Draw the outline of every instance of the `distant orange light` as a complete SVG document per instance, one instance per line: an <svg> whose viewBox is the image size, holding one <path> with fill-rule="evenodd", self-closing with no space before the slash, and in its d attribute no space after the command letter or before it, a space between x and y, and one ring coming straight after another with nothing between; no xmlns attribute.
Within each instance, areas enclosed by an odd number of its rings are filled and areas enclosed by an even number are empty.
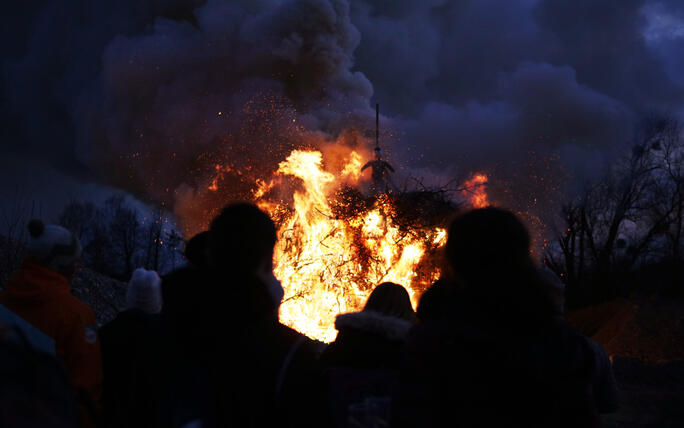
<svg viewBox="0 0 684 428"><path fill-rule="evenodd" d="M474 208L483 208L490 205L486 191L486 185L488 182L488 176L482 173L478 173L473 175L470 179L465 182L464 190L462 192L470 202Z"/></svg>

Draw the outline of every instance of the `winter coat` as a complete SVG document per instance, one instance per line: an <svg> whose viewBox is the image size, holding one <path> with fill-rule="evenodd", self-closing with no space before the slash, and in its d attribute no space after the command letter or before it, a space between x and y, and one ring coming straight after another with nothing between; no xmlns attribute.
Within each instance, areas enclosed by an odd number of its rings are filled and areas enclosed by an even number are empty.
<svg viewBox="0 0 684 428"><path fill-rule="evenodd" d="M241 344L237 356L228 345L219 355L226 351L235 365L232 369L221 362L217 365L217 371L226 382L231 379L238 380L231 390L221 396L231 404L237 394L241 409L237 413L247 426L316 427L324 427L329 425L329 414L325 400L325 392L324 380L317 360L321 350L321 344L272 319L251 322L238 334L237 343Z"/></svg>
<svg viewBox="0 0 684 428"><path fill-rule="evenodd" d="M338 315L335 325L339 332L336 340L327 347L321 357L321 363L324 367L328 379L329 399L336 425L340 427L347 427L352 419L355 426L374 426L380 423L388 423L392 397L396 392L398 381L398 370L402 361L406 338L413 323L406 320L388 316L372 311L364 311L356 313Z"/></svg>
<svg viewBox="0 0 684 428"><path fill-rule="evenodd" d="M595 364L592 379L592 388L598 411L601 413L612 413L618 410L618 390L612 367L612 363L603 346L596 342L590 339L585 337L585 340L593 352Z"/></svg>
<svg viewBox="0 0 684 428"><path fill-rule="evenodd" d="M135 377L138 369L137 365L142 348L149 340L153 326L159 322L159 315L150 314L134 309L130 309L118 314L115 319L101 328L100 333L104 379L103 388L103 405L105 426L127 426L129 418L130 399L135 383Z"/></svg>
<svg viewBox="0 0 684 428"><path fill-rule="evenodd" d="M77 408L63 363L52 354L44 352L44 349L36 348L26 336L23 329L15 324L0 324L0 404L0 426L5 427L40 428L78 428Z"/></svg>
<svg viewBox="0 0 684 428"><path fill-rule="evenodd" d="M317 357L320 347L316 342L277 322L264 321L259 323L253 322L243 326L240 332L232 331L221 339L226 342L217 348L213 347L212 352L200 351L204 356L185 361L183 366L175 371L176 375L169 389L174 392L164 401L161 426L181 426L189 421L200 420L207 427L239 426L244 427L329 427L329 416L323 392L325 388L318 366Z"/></svg>
<svg viewBox="0 0 684 428"><path fill-rule="evenodd" d="M325 427L330 425L324 394L325 386L317 361L321 348L320 344L278 322L275 306L264 284L254 277L234 277L227 280L223 277L196 272L196 276L188 275L185 279L195 284L188 284L187 293L200 292L201 299L189 296L188 301L199 306L182 314L176 313L163 320L163 332L157 336L159 345L145 358L160 371L151 370L145 376L151 376L136 393L147 397L158 393L161 401L151 407L158 406L156 421L148 426L178 427L193 421L201 421L203 427L239 426L244 427L278 426L283 427ZM143 391L148 387L157 388L152 395ZM186 334L187 330L196 332L191 340ZM160 359L164 355L171 355L171 361ZM179 323L185 324L185 328L179 329ZM167 385L160 389L159 383Z"/></svg>
<svg viewBox="0 0 684 428"><path fill-rule="evenodd" d="M397 369L403 356L403 351L408 332L413 324L409 321L388 316L372 311L363 311L357 313L341 314L336 319L335 325L339 332L335 341L326 348L321 357L321 363L327 366L340 366L356 368L377 369Z"/></svg>
<svg viewBox="0 0 684 428"><path fill-rule="evenodd" d="M96 321L92 310L85 304L70 294L70 284L67 278L59 273L28 258L19 270L8 279L5 289L0 294L0 303L51 338L55 340L56 355L65 363L71 385L75 392L84 420L92 422L99 410L101 394L102 374L100 346L96 331Z"/></svg>
<svg viewBox="0 0 684 428"><path fill-rule="evenodd" d="M421 321L436 320L440 320L448 316L450 307L449 302L454 298L452 294L452 289L445 280L438 280L422 294L416 312L417 318Z"/></svg>
<svg viewBox="0 0 684 428"><path fill-rule="evenodd" d="M399 394L394 409L393 422L396 427L547 427L593 427L599 425L598 415L591 388L591 378L594 371L594 354L583 337L560 320L551 320L542 325L527 326L490 315L473 303L463 302L463 314L448 321L426 321L415 326L409 336L405 361L400 378Z"/></svg>

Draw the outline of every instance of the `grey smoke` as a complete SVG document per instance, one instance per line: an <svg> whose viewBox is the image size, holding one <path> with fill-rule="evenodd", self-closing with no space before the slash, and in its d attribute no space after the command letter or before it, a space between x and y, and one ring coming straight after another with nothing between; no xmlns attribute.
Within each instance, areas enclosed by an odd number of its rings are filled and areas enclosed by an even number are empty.
<svg viewBox="0 0 684 428"><path fill-rule="evenodd" d="M201 178L216 159L256 164L266 150L275 156L298 143L303 130L333 136L349 126L372 127L372 103L382 103L385 142L395 161L410 170L453 173L484 169L494 171L499 181L525 183L526 177L557 173L528 160L557 156L567 175L579 181L593 174L630 143L637 118L654 111L684 115L684 8L679 0L580 0L573 2L558 0L348 0L136 1L113 2L80 0L72 2L46 1L15 7L15 19L3 30L11 36L2 43L2 79L3 152L10 150L28 159L42 158L70 174L89 174L154 201L170 201L172 191ZM521 195L524 202L538 195Z"/></svg>

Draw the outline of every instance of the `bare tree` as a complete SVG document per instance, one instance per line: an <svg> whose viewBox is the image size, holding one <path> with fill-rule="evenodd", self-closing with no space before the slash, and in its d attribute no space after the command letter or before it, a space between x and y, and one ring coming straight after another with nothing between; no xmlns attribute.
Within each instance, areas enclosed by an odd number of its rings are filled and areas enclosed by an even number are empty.
<svg viewBox="0 0 684 428"><path fill-rule="evenodd" d="M145 233L146 247L145 265L147 269L159 270L162 253L163 237L163 227L165 219L162 211L157 209L149 219L148 219Z"/></svg>
<svg viewBox="0 0 684 428"><path fill-rule="evenodd" d="M681 135L681 129L677 121L671 118L666 118L651 124L654 136L651 143L661 158L661 170L650 212L651 217L667 219L659 224L666 241L662 257L678 261L682 259L682 238L684 215L684 146Z"/></svg>
<svg viewBox="0 0 684 428"><path fill-rule="evenodd" d="M546 252L546 263L564 279L569 291L577 286L591 282L605 283L615 272L627 272L641 264L657 258L669 257L679 259L682 242L682 223L684 212L684 151L677 122L669 118L655 118L644 124L640 143L634 146L629 155L617 162L603 179L588 186L582 195L564 206L562 210L562 228L557 235L556 245Z"/></svg>
<svg viewBox="0 0 684 428"><path fill-rule="evenodd" d="M80 202L73 200L64 208L58 219L59 224L63 226L69 230L83 242L88 237L87 235L92 234L95 221L96 221L97 207L91 202Z"/></svg>
<svg viewBox="0 0 684 428"><path fill-rule="evenodd" d="M164 247L166 250L166 254L165 258L170 262L172 271L176 268L176 262L178 257L182 254L183 240L182 236L176 229L172 228L166 235L166 238L164 242Z"/></svg>
<svg viewBox="0 0 684 428"><path fill-rule="evenodd" d="M84 243L84 259L89 267L101 273L108 274L113 274L113 269L112 267L114 258L112 254L112 243L108 228L108 224L102 211L98 209L95 213L91 225L91 235L88 241Z"/></svg>
<svg viewBox="0 0 684 428"><path fill-rule="evenodd" d="M134 268L134 256L137 249L140 229L138 219L135 210L128 206L123 195L117 195L109 198L105 203L106 216L110 219L107 229L112 246L111 251L119 256L119 260L123 260L123 272L120 273L122 277L127 278L131 275Z"/></svg>
<svg viewBox="0 0 684 428"><path fill-rule="evenodd" d="M14 193L6 199L0 210L0 252L2 256L0 271L0 280L4 285L4 282L11 272L18 268L24 256L25 244L27 232L26 226L30 219L40 215L40 207L36 205L35 201L28 202L24 195L24 191L20 189L16 189Z"/></svg>

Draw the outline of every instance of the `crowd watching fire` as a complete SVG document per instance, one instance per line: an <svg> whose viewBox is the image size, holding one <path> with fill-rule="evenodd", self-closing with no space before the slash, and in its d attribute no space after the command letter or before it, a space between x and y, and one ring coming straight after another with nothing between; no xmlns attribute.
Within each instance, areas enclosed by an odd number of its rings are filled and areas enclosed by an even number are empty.
<svg viewBox="0 0 684 428"><path fill-rule="evenodd" d="M0 115L2 134L0 196L0 428L259 428L599 428L684 427L684 0L580 1L545 0L435 1L341 0L43 0L6 2L0 63Z"/></svg>

